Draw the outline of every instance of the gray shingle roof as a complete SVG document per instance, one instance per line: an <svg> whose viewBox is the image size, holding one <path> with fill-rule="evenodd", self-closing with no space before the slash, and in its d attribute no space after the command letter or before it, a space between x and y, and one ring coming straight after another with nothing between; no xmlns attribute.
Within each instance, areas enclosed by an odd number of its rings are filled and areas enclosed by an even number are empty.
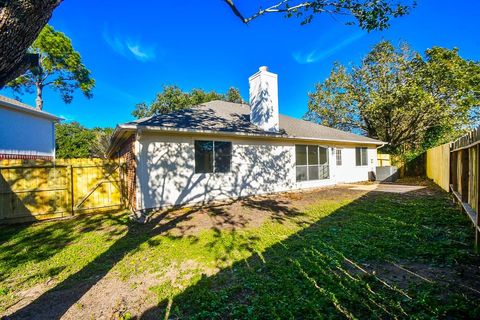
<svg viewBox="0 0 480 320"><path fill-rule="evenodd" d="M325 126L283 115L279 115L280 128L280 132L273 133L262 130L254 125L250 121L250 108L248 105L215 100L198 106L170 113L158 115L136 120L125 124L128 125L165 128L165 129L197 131L211 131L252 134L271 135L271 136L303 138L331 141L338 141L379 144L384 144L383 142L363 136L331 128Z"/></svg>

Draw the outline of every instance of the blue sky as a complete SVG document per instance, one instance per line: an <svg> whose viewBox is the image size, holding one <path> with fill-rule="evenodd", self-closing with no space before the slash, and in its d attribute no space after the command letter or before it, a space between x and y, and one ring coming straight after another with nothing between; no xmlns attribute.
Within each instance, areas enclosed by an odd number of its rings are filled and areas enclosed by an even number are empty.
<svg viewBox="0 0 480 320"><path fill-rule="evenodd" d="M72 104L65 105L56 93L47 88L44 96L45 110L70 120L78 121L88 127L115 125L132 119L131 112L137 102L151 102L164 84L175 84L188 91L194 88L224 92L231 86L238 87L244 98L248 100L248 78L263 64L279 75L279 101L281 113L301 118L307 109L307 93L313 90L314 84L325 79L335 60L345 64L356 63L379 41L385 39L397 44L405 40L416 50L421 51L433 46L458 47L463 58L480 60L480 35L478 21L480 1L470 0L417 0L419 6L408 16L392 20L390 30L367 33L355 26L346 26L340 21L328 16L316 16L310 25L302 26L297 19L285 19L280 15L265 16L246 25L242 24L221 0L156 1L152 0L122 1L65 0L54 13L50 24L70 37L96 81L93 98L89 100L77 93ZM238 6L248 12L255 8L246 6L248 0L237 0ZM23 96L23 102L34 104L34 96ZM12 95L8 90L2 90L1 94Z"/></svg>

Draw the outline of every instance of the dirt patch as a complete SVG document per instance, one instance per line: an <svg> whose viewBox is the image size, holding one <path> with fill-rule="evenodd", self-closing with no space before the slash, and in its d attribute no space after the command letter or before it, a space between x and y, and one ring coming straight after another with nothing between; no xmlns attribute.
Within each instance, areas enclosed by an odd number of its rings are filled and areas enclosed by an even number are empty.
<svg viewBox="0 0 480 320"><path fill-rule="evenodd" d="M153 292L149 291L149 288L158 283L158 275L152 274L144 274L130 278L128 281L121 281L115 274L109 274L101 279L92 287L74 304L68 310L61 319L119 319L127 312L140 312L155 305L157 301ZM72 301L72 297L76 297L78 292L84 292L83 284L71 288L56 290L49 293L52 303L47 305L40 305L33 309L29 309L29 314L23 314L18 317L6 317L1 319L51 319L52 315L59 314L58 310L64 310L64 303L70 305L69 301ZM8 309L5 313L10 314L27 306L33 301L39 298L43 293L52 288L52 286L43 285L39 285L18 294L23 298Z"/></svg>
<svg viewBox="0 0 480 320"><path fill-rule="evenodd" d="M74 287L56 290L49 293L50 298L53 303L46 305L39 305L29 310L29 314L23 314L18 317L3 317L2 319L52 319L52 315L63 314L57 310L65 310L64 302L70 307L60 319L96 319L105 320L122 319L128 316L140 315L145 311L156 306L158 301L155 289L167 286L174 288L179 292L184 290L192 276L201 270L207 277L219 271L214 269L206 269L193 260L187 260L181 263L175 263L167 267L160 273L146 273L135 275L124 281L120 279L117 274L111 272L101 279L93 286L87 290L80 284ZM41 284L18 294L23 297L8 309L6 314L11 314L28 305L54 286L54 284L45 285ZM69 302L72 298L77 296L77 292L86 292L72 307Z"/></svg>
<svg viewBox="0 0 480 320"><path fill-rule="evenodd" d="M159 215L166 215L161 220L161 224L166 224L188 214L188 219L182 219L176 224L175 228L170 229L168 233L173 236L192 236L203 230L213 229L218 230L237 230L237 229L258 227L268 220L272 220L278 222L284 222L290 219L303 216L303 210L310 205L317 204L322 201L328 201L337 200L342 201L359 198L369 192L368 190L348 188L344 186L335 186L299 191L249 197L232 201L227 201L219 203L196 207L188 207L172 210L160 211L152 215L150 219L152 221Z"/></svg>

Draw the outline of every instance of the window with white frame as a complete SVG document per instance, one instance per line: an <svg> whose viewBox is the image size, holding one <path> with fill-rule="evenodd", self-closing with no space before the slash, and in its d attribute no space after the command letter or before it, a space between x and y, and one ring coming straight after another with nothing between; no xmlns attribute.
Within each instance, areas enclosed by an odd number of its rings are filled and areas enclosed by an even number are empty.
<svg viewBox="0 0 480 320"><path fill-rule="evenodd" d="M232 143L224 141L208 141L196 140L194 144L195 146L195 173L222 173L229 172L231 168L232 148Z"/></svg>
<svg viewBox="0 0 480 320"><path fill-rule="evenodd" d="M311 145L296 145L296 181L302 181L328 179L329 177L329 172L328 149L324 147Z"/></svg>
<svg viewBox="0 0 480 320"><path fill-rule="evenodd" d="M342 149L338 148L336 150L335 156L336 154L336 165L338 166L342 166Z"/></svg>
<svg viewBox="0 0 480 320"><path fill-rule="evenodd" d="M366 147L356 147L356 166L364 166L368 165L368 152L367 154L368 148Z"/></svg>

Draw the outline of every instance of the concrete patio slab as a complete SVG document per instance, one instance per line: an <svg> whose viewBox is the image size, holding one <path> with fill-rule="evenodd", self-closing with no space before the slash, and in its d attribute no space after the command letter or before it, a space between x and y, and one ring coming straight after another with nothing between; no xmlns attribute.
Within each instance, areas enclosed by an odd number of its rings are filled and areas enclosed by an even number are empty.
<svg viewBox="0 0 480 320"><path fill-rule="evenodd" d="M376 183L374 184L352 184L346 185L350 190L365 191L373 191L391 193L399 193L402 194L427 188L424 186L408 185L404 185L392 183Z"/></svg>

